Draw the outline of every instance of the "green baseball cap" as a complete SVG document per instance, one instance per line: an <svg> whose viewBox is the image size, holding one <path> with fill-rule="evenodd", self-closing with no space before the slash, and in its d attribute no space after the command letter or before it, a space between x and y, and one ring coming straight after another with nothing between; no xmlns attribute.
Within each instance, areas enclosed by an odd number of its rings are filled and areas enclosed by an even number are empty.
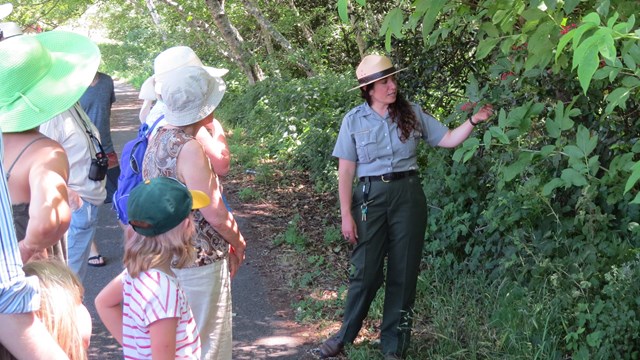
<svg viewBox="0 0 640 360"><path fill-rule="evenodd" d="M202 208L210 204L210 199L204 192L197 190L190 190L183 184L174 178L164 177L158 177L141 182L131 191L127 203L127 212L130 224L137 233L146 236L156 236L171 230L187 218L191 210Z"/></svg>

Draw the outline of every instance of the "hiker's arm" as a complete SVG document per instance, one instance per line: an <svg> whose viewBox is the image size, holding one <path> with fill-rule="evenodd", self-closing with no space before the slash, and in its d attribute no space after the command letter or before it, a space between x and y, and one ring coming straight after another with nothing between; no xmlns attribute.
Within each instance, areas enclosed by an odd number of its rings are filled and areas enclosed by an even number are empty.
<svg viewBox="0 0 640 360"><path fill-rule="evenodd" d="M0 314L0 343L13 355L18 359L51 360L64 360L69 358L51 335L47 329L33 311L28 313L8 314Z"/></svg>
<svg viewBox="0 0 640 360"><path fill-rule="evenodd" d="M246 246L244 239L233 216L227 209L222 200L217 176L213 172L205 155L202 147L198 141L189 141L184 146L180 152L177 161L177 170L179 178L183 180L189 189L202 191L209 195L211 199L210 205L200 210L206 220L233 248L232 252L238 259L238 267L244 259L244 250Z"/></svg>
<svg viewBox="0 0 640 360"><path fill-rule="evenodd" d="M40 164L35 165L29 174L29 181L31 193L29 212L29 219L24 240L19 243L23 263L34 255L57 243L68 229L71 218L71 210L68 203L67 180L69 171L67 157L62 147L46 147L41 150L41 156L38 160Z"/></svg>
<svg viewBox="0 0 640 360"><path fill-rule="evenodd" d="M230 167L230 153L222 125L214 118L212 122L200 128L195 138L200 142L204 149L206 155L209 159L215 173L220 176L225 176L228 174Z"/></svg>
<svg viewBox="0 0 640 360"><path fill-rule="evenodd" d="M176 334L179 318L164 318L154 322L149 325L149 332L151 344L151 348L152 360L172 360L176 358Z"/></svg>
<svg viewBox="0 0 640 360"><path fill-rule="evenodd" d="M122 345L122 341L123 313L122 309L123 295L123 273L121 273L102 289L95 299L95 305L99 316L105 326L118 343Z"/></svg>

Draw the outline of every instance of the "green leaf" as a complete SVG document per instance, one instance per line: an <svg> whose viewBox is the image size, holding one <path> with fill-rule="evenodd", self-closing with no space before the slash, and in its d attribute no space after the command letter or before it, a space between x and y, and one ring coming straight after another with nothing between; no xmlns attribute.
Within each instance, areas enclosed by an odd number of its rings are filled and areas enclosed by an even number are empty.
<svg viewBox="0 0 640 360"><path fill-rule="evenodd" d="M612 113L615 108L618 107L622 108L623 110L626 109L626 102L631 93L631 89L624 87L617 88L607 95L606 99L609 104L607 106L605 110L606 114Z"/></svg>
<svg viewBox="0 0 640 360"><path fill-rule="evenodd" d="M520 15L525 19L528 21L534 21L539 20L547 16L546 13L541 10L537 8L529 8L521 13Z"/></svg>
<svg viewBox="0 0 640 360"><path fill-rule="evenodd" d="M466 95L470 102L477 102L480 100L479 89L479 85L478 81L475 77L471 71L469 74L468 83L466 87Z"/></svg>
<svg viewBox="0 0 640 360"><path fill-rule="evenodd" d="M627 180L623 194L625 194L630 191L633 187L640 179L640 160L633 165L631 169L632 173L628 180Z"/></svg>
<svg viewBox="0 0 640 360"><path fill-rule="evenodd" d="M581 150L584 154L584 156L588 156L596 147L598 138L597 136L591 136L589 130L585 127L581 125L578 129L577 138L577 145Z"/></svg>
<svg viewBox="0 0 640 360"><path fill-rule="evenodd" d="M585 16L582 20L585 23L591 23L596 25L600 25L600 17L598 13L592 12Z"/></svg>
<svg viewBox="0 0 640 360"><path fill-rule="evenodd" d="M609 77L612 70L612 68L608 66L607 66L597 69L592 78L594 80L601 80L606 78Z"/></svg>
<svg viewBox="0 0 640 360"><path fill-rule="evenodd" d="M598 48L601 55L606 59L612 62L616 61L616 55L617 51L615 47L614 40L611 34L611 30L603 27L602 36L599 41L599 46Z"/></svg>
<svg viewBox="0 0 640 360"><path fill-rule="evenodd" d="M580 187L587 185L588 183L585 177L580 173L574 169L572 168L567 168L562 171L561 178L567 183L575 186Z"/></svg>
<svg viewBox="0 0 640 360"><path fill-rule="evenodd" d="M635 71L637 65L632 55L628 53L626 53L622 55L622 58L624 62L626 67L633 71Z"/></svg>
<svg viewBox="0 0 640 360"><path fill-rule="evenodd" d="M596 331L586 336L588 337L587 338L587 344L592 347L599 347L603 336L603 332L601 331Z"/></svg>
<svg viewBox="0 0 640 360"><path fill-rule="evenodd" d="M486 131L483 136L483 141L486 150L489 150L490 148L492 137L491 133L490 131Z"/></svg>
<svg viewBox="0 0 640 360"><path fill-rule="evenodd" d="M494 24L498 24L502 22L502 21L506 16L508 14L507 10L502 10L502 9L496 11L493 16L492 21Z"/></svg>
<svg viewBox="0 0 640 360"><path fill-rule="evenodd" d="M565 185L565 181L559 178L554 178L546 184L544 185L542 193L544 196L548 196L557 188Z"/></svg>
<svg viewBox="0 0 640 360"><path fill-rule="evenodd" d="M560 125L559 125L558 121L547 118L547 120L545 123L545 127L549 136L553 138L557 138L560 137L561 133Z"/></svg>
<svg viewBox="0 0 640 360"><path fill-rule="evenodd" d="M616 78L620 71L620 69L618 68L612 68L612 69L609 75L609 81L612 82L613 82L615 78Z"/></svg>
<svg viewBox="0 0 640 360"><path fill-rule="evenodd" d="M481 40L477 48L476 57L477 60L480 60L486 57L497 44L500 40L497 38L491 38L489 37L482 40Z"/></svg>
<svg viewBox="0 0 640 360"><path fill-rule="evenodd" d="M514 163L504 168L503 173L503 177L504 181L509 182L522 172L527 166L531 164L531 161L533 157L533 153L521 153L517 161Z"/></svg>
<svg viewBox="0 0 640 360"><path fill-rule="evenodd" d="M609 10L611 6L610 0L600 0L596 2L596 10L599 15L603 18L605 18L608 16Z"/></svg>
<svg viewBox="0 0 640 360"><path fill-rule="evenodd" d="M556 24L551 21L547 21L537 26L538 27L534 33L529 37L528 46L528 57L525 66L525 70L531 69L537 66L544 68L551 61L553 54L554 43L550 39L550 34L556 31Z"/></svg>
<svg viewBox="0 0 640 360"><path fill-rule="evenodd" d="M597 155L590 157L588 161L588 165L589 173L593 176L595 176L599 170L600 164L598 155Z"/></svg>
<svg viewBox="0 0 640 360"><path fill-rule="evenodd" d="M565 14L569 14L572 13L575 8L580 2L582 0L565 0L563 9Z"/></svg>
<svg viewBox="0 0 640 360"><path fill-rule="evenodd" d="M554 11L557 5L557 0L544 0L544 2L549 10Z"/></svg>
<svg viewBox="0 0 640 360"><path fill-rule="evenodd" d="M465 155L462 161L465 163L472 158L475 153L475 149L472 151L468 151Z"/></svg>
<svg viewBox="0 0 640 360"><path fill-rule="evenodd" d="M556 53L555 60L557 61L559 56L561 55L562 51L569 41L571 41L576 33L576 32L575 28L561 37L556 48Z"/></svg>
<svg viewBox="0 0 640 360"><path fill-rule="evenodd" d="M485 22L480 26L480 30L484 31L489 37L496 38L500 36L499 31L495 25L493 23L489 22Z"/></svg>
<svg viewBox="0 0 640 360"><path fill-rule="evenodd" d="M547 145L543 147L542 148L540 151L541 156L545 157L554 152L555 150L555 146L553 145Z"/></svg>
<svg viewBox="0 0 640 360"><path fill-rule="evenodd" d="M489 131L493 137L497 139L503 144L509 144L510 142L509 138L507 136L501 128L496 126L490 126Z"/></svg>
<svg viewBox="0 0 640 360"><path fill-rule="evenodd" d="M572 158L580 160L584 158L585 156L584 152L578 147L574 145L568 145L563 148L563 152L567 154L570 158Z"/></svg>
<svg viewBox="0 0 640 360"><path fill-rule="evenodd" d="M347 23L349 22L348 13L348 0L338 0L337 6L338 8L338 13L340 18L343 22Z"/></svg>
<svg viewBox="0 0 640 360"><path fill-rule="evenodd" d="M630 32L633 28L635 24L635 15L633 14L629 17L627 22L622 22L613 26L613 30L620 33L626 33Z"/></svg>
<svg viewBox="0 0 640 360"><path fill-rule="evenodd" d="M391 33L397 37L395 38L401 39L403 36L402 31L404 19L404 15L401 8L395 8L388 12L384 19L380 30L380 34L387 34Z"/></svg>
<svg viewBox="0 0 640 360"><path fill-rule="evenodd" d="M435 0L430 2L431 3L423 19L423 35L431 33L437 17L447 0Z"/></svg>
<svg viewBox="0 0 640 360"><path fill-rule="evenodd" d="M387 31L385 35L385 49L390 52L391 50L391 38L392 34L391 31Z"/></svg>
<svg viewBox="0 0 640 360"><path fill-rule="evenodd" d="M465 163L470 159L471 159L479 147L480 143L478 139L476 138L468 138L463 144L463 150L464 148L466 152L464 155L462 162Z"/></svg>
<svg viewBox="0 0 640 360"><path fill-rule="evenodd" d="M613 28L614 23L615 24L619 17L619 13L615 12L607 21L607 27L609 28Z"/></svg>
<svg viewBox="0 0 640 360"><path fill-rule="evenodd" d="M366 0L356 0L357 3L362 6L366 6Z"/></svg>
<svg viewBox="0 0 640 360"><path fill-rule="evenodd" d="M622 84L627 87L631 88L640 86L640 79L637 77L629 76L627 76L622 79Z"/></svg>
<svg viewBox="0 0 640 360"><path fill-rule="evenodd" d="M566 36L573 32L573 49L575 50L579 44L583 34L588 31L592 29L597 27L597 25L592 23L584 23L577 28L572 30L567 34L564 36Z"/></svg>
<svg viewBox="0 0 640 360"><path fill-rule="evenodd" d="M460 162L465 152L466 151L462 148L457 148L459 149L456 149L452 157L452 160L455 162Z"/></svg>
<svg viewBox="0 0 640 360"><path fill-rule="evenodd" d="M604 36L604 34L598 31L580 44L576 49L574 53L572 70L578 67L578 77L584 93L586 94L587 91L592 78L599 65L599 59L598 54L599 42Z"/></svg>

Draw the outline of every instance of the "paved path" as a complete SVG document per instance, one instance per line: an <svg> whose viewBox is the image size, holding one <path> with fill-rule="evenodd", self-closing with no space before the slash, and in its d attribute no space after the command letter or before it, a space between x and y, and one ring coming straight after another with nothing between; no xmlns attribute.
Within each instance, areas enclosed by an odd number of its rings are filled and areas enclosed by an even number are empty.
<svg viewBox="0 0 640 360"><path fill-rule="evenodd" d="M282 315L282 312L274 308L269 301L262 276L251 261L259 256L258 246L249 246L247 250L246 261L233 281L232 288L234 315L234 342L233 359L243 360L256 359L297 359L308 358L306 339L297 325ZM122 258L123 252L122 231L118 225L110 203L100 206L98 228L96 238L100 252L105 258L108 265L98 268L90 267L84 283L85 289L85 302L93 318L93 333L89 355L90 359L122 359L122 354L120 345L112 338L99 319L95 311L94 300L98 292L114 277L122 271ZM112 112L112 137L116 151L120 154L124 144L135 136L139 125L138 112L141 104L137 97L137 91L127 84L116 81L116 99ZM249 244L255 232L250 226L250 220L239 211L236 215L239 225Z"/></svg>

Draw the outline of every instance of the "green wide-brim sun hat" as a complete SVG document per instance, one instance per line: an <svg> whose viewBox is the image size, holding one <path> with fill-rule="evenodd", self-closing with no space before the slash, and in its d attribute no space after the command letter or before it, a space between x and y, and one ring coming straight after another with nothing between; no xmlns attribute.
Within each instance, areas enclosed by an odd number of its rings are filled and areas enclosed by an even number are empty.
<svg viewBox="0 0 640 360"><path fill-rule="evenodd" d="M0 42L0 102L0 129L4 132L22 132L36 127L73 106L80 98L92 81L100 63L100 50L89 38L79 34L63 31L51 31L33 35L22 35L13 37Z"/></svg>

